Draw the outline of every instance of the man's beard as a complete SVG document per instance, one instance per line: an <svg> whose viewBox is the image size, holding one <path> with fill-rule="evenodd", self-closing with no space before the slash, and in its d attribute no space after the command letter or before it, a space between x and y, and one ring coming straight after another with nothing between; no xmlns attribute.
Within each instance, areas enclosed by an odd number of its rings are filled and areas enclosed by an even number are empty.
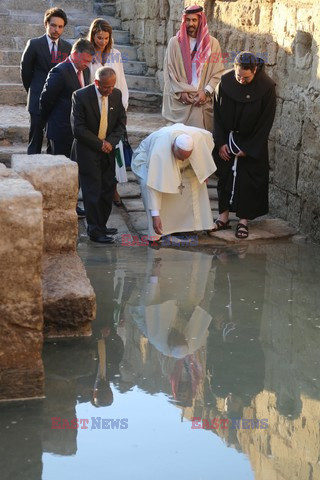
<svg viewBox="0 0 320 480"><path fill-rule="evenodd" d="M196 37L197 29L194 27L190 27L188 28L187 29L187 33L189 36Z"/></svg>

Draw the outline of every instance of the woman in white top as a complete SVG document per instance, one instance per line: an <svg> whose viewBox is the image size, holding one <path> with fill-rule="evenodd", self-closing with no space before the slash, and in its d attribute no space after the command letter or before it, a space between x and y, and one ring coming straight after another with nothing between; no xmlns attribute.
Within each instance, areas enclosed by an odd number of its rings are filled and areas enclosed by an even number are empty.
<svg viewBox="0 0 320 480"><path fill-rule="evenodd" d="M89 66L90 72L90 78L92 83L94 82L96 70L102 66L106 66L114 69L116 73L116 82L115 87L121 90L123 106L127 110L128 106L129 94L124 72L122 57L120 51L114 48L113 49L112 28L108 22L101 18L97 18L91 23L88 35L88 40L94 45L95 51L95 55L93 61ZM123 183L127 181L126 168L124 163L123 154L122 155L123 165L121 168L116 161L116 177L118 182ZM118 206L122 206L122 202L115 186L113 202ZM119 147L122 152L122 141Z"/></svg>

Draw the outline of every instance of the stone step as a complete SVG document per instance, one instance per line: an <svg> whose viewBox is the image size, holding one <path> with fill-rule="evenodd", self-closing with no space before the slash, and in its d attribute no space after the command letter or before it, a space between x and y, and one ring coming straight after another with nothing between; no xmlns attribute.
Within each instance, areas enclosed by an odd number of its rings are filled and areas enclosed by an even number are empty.
<svg viewBox="0 0 320 480"><path fill-rule="evenodd" d="M128 74L135 75L145 75L147 70L147 66L145 62L135 61L125 61L123 62L124 70L125 74L128 75Z"/></svg>
<svg viewBox="0 0 320 480"><path fill-rule="evenodd" d="M8 146L0 146L0 163L4 163L6 167L10 168L11 166L11 159L12 155L17 154L27 154L27 143L23 144L19 144Z"/></svg>
<svg viewBox="0 0 320 480"><path fill-rule="evenodd" d="M17 83L4 83L0 85L0 105L26 105L26 93L22 85Z"/></svg>
<svg viewBox="0 0 320 480"><path fill-rule="evenodd" d="M19 66L0 65L0 84L6 82L6 83L10 82L14 83L18 83L21 81L20 78L20 70Z"/></svg>
<svg viewBox="0 0 320 480"><path fill-rule="evenodd" d="M31 30L29 35L25 36L25 30L21 29L22 36L18 35L13 37L10 33L7 35L3 35L2 32L2 27L0 30L0 50L23 50L29 38L33 38L38 35ZM113 36L115 44L124 45L129 45L129 32L125 31L117 30L113 30ZM78 39L78 35L72 35L62 37L71 43L73 43L76 36ZM41 31L38 36L40 36L45 33L43 27ZM74 31L79 27L74 28L73 26L69 27ZM134 49L136 47L131 47ZM136 60L136 53L135 58Z"/></svg>
<svg viewBox="0 0 320 480"><path fill-rule="evenodd" d="M124 65L125 72L135 74L145 74L146 70L146 63L137 61L137 54L136 47L128 45L115 45L115 48L121 52ZM12 49L4 49L0 51L0 65L7 65L12 66L14 65L19 66L22 53L22 49L18 50ZM127 62L130 66L125 66Z"/></svg>
<svg viewBox="0 0 320 480"><path fill-rule="evenodd" d="M37 12L33 10L9 10L5 13L0 13L0 24L6 23L11 24L28 24L41 25L44 33L43 19L44 15L44 11ZM84 12L78 11L71 12L67 11L68 19L68 25L89 25L97 16L93 13L89 14L88 12ZM110 22L114 20L114 17L105 16L105 19Z"/></svg>
<svg viewBox="0 0 320 480"><path fill-rule="evenodd" d="M116 44L115 43L114 48L120 51L122 55L123 61L123 62L130 61L136 61L137 59L137 51L136 47L131 45L125 44Z"/></svg>
<svg viewBox="0 0 320 480"><path fill-rule="evenodd" d="M10 166L10 161L12 153L26 153L28 139L29 125L29 115L24 106L12 106L4 105L0 111L0 160ZM153 132L166 125L167 123L159 113L145 113L128 111L128 122L127 127L129 140L132 148L136 148L141 141L148 135Z"/></svg>
<svg viewBox="0 0 320 480"><path fill-rule="evenodd" d="M45 32L44 27L42 23L38 23L32 24L25 22L24 24L20 23L2 22L1 25L1 36L21 37L20 36L31 38L37 37L43 35ZM64 37L74 38L83 37L87 36L89 29L89 24L81 25L76 25L68 23L65 28L64 33ZM121 21L119 18L111 17L105 17L105 20L113 27L113 32L121 26ZM128 32L123 32L121 31L127 39L129 39Z"/></svg>
<svg viewBox="0 0 320 480"><path fill-rule="evenodd" d="M87 21L79 25L75 28L75 36L78 37L84 37L88 36L90 23L87 18ZM114 34L114 30L119 29L119 31L123 31L121 29L121 19L119 18L108 16L104 16L103 18L110 24L113 30L112 31ZM129 32L124 32L127 33Z"/></svg>
<svg viewBox="0 0 320 480"><path fill-rule="evenodd" d="M22 52L21 51L11 50L0 50L0 64L3 65L19 65L21 57Z"/></svg>
<svg viewBox="0 0 320 480"><path fill-rule="evenodd" d="M155 77L148 76L130 75L126 75L126 79L127 83L129 89L131 89L139 91L144 91L153 92L158 90Z"/></svg>
<svg viewBox="0 0 320 480"><path fill-rule="evenodd" d="M137 90L131 89L129 92L130 96L129 101L129 111L152 112L156 113L160 112L162 103L162 94L156 91L152 92L144 92Z"/></svg>
<svg viewBox="0 0 320 480"><path fill-rule="evenodd" d="M136 90L129 88L129 110L140 110L143 112L160 112L162 100L162 95L158 92ZM22 85L23 84L11 83L0 84L0 105L7 105L11 106L18 105L26 105L26 93Z"/></svg>
<svg viewBox="0 0 320 480"><path fill-rule="evenodd" d="M1 0L1 5L2 9L15 10L31 10L40 12L44 13L47 9L52 7L55 3L50 0ZM76 10L80 11L93 12L93 4L92 0L60 0L57 3L58 6L63 9L68 13L69 11Z"/></svg>
<svg viewBox="0 0 320 480"><path fill-rule="evenodd" d="M128 31L113 29L112 33L115 44L124 45L129 45L130 41L130 36ZM75 28L76 38L85 38L88 32L88 27L86 26L80 26ZM71 43L75 42L74 41L74 38L69 37L71 38L67 38L65 39Z"/></svg>
<svg viewBox="0 0 320 480"><path fill-rule="evenodd" d="M18 64L14 66L6 65L2 65L0 60L0 83L21 83L20 72L20 68ZM144 75L147 69L145 62L132 61L130 62L124 62L124 70L126 75L134 75L132 76L140 75Z"/></svg>
<svg viewBox="0 0 320 480"><path fill-rule="evenodd" d="M110 15L112 16L116 14L116 7L115 3L105 3L95 2L94 6L94 10L97 15L101 16Z"/></svg>

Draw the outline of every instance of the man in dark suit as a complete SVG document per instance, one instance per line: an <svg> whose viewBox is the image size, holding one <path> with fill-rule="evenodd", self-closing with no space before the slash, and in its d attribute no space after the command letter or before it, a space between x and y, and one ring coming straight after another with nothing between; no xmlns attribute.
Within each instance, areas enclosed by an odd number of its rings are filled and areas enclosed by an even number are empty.
<svg viewBox="0 0 320 480"><path fill-rule="evenodd" d="M28 154L36 154L41 153L44 126L41 119L39 109L39 98L49 71L58 63L65 60L71 52L71 45L60 38L67 23L67 17L64 11L59 8L51 8L45 12L44 19L44 24L46 31L45 35L28 41L22 56L20 67L22 81L25 89L28 95L27 102L27 106L30 116L30 124Z"/></svg>
<svg viewBox="0 0 320 480"><path fill-rule="evenodd" d="M95 53L93 45L88 40L80 39L73 44L70 56L63 62L54 67L49 73L40 97L40 112L44 123L47 123L47 137L50 142L52 155L64 155L70 159L73 136L71 128L70 119L73 92L89 84L90 82L90 72L87 67L91 62Z"/></svg>
<svg viewBox="0 0 320 480"><path fill-rule="evenodd" d="M103 244L113 243L114 239L110 235L117 233L117 229L107 228L106 225L112 209L112 201L115 182L115 148L125 131L126 127L126 114L122 102L121 91L114 87L116 82L116 75L113 69L106 67L102 67L96 71L95 83L73 93L72 102L71 124L75 140L72 147L71 158L77 162L79 166L80 179L86 213L88 235L91 240Z"/></svg>

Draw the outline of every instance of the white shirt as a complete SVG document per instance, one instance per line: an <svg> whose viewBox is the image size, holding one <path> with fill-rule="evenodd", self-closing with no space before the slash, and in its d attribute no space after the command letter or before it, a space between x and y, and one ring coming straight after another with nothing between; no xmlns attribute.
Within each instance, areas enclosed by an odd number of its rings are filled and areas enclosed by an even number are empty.
<svg viewBox="0 0 320 480"><path fill-rule="evenodd" d="M57 53L58 49L58 40L54 41L47 35L46 34L49 50L51 54L52 46L52 44L55 43L55 53Z"/></svg>
<svg viewBox="0 0 320 480"><path fill-rule="evenodd" d="M197 74L196 62L194 61L192 61L192 82L191 84L198 89L200 79ZM189 37L190 45L190 52L192 53L196 44L197 39L192 37ZM213 88L209 85L208 85L204 87L204 89L209 91L212 95L213 91Z"/></svg>
<svg viewBox="0 0 320 480"><path fill-rule="evenodd" d="M100 112L101 114L102 102L102 96L98 89L96 85L95 84L96 95L97 93L98 103ZM106 101L106 107L108 113L108 96L105 97Z"/></svg>

